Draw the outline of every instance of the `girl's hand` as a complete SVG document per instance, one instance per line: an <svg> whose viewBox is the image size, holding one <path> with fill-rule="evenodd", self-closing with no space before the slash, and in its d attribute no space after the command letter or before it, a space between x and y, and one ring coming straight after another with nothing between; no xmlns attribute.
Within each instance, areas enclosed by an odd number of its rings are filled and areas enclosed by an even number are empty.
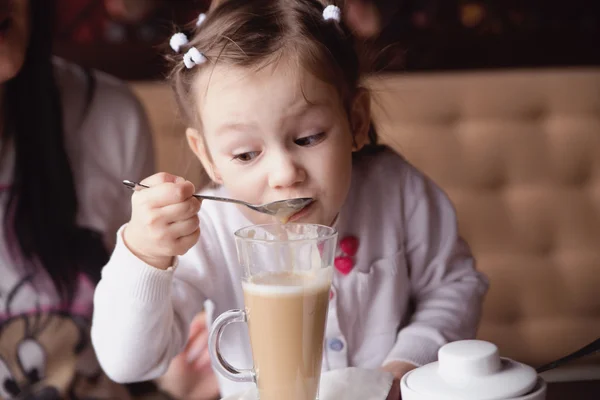
<svg viewBox="0 0 600 400"><path fill-rule="evenodd" d="M192 321L187 345L183 352L173 359L166 374L159 378L158 383L161 389L175 399L182 400L186 399L195 400L211 400L219 398L219 391L218 382L210 365L210 360L208 352L208 331L206 325L206 317L203 311Z"/></svg>
<svg viewBox="0 0 600 400"><path fill-rule="evenodd" d="M183 178L166 173L158 173L140 182L150 188L135 191L132 197L132 216L123 233L124 242L131 252L146 263L160 269L165 269L172 265L174 256L185 254L197 242L200 233L198 213L200 209L201 202L193 196L195 190L194 185Z"/></svg>
<svg viewBox="0 0 600 400"><path fill-rule="evenodd" d="M204 311L195 317L190 326L190 332L186 346L181 355L185 358L187 364L193 369L199 372L211 371L211 362L208 347L208 343L209 331L206 325L206 316Z"/></svg>
<svg viewBox="0 0 600 400"><path fill-rule="evenodd" d="M394 375L394 381L392 387L388 396L386 400L397 400L401 399L400 386L400 381L403 376L408 372L416 368L416 366L412 364L405 362L399 361L396 361L385 364L381 369L391 373Z"/></svg>

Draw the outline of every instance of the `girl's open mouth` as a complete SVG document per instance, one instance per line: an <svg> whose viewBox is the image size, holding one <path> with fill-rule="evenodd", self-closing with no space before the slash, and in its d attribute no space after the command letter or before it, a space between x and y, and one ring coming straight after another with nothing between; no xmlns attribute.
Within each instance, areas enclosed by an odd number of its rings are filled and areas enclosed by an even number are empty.
<svg viewBox="0 0 600 400"><path fill-rule="evenodd" d="M289 218L287 222L293 222L309 214L317 201L314 201L305 207L301 210L294 214Z"/></svg>

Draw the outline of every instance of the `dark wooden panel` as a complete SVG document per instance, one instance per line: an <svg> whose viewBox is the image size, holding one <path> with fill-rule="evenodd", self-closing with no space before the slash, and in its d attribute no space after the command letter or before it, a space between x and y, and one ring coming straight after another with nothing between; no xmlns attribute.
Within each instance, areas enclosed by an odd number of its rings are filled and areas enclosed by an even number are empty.
<svg viewBox="0 0 600 400"><path fill-rule="evenodd" d="M361 51L369 56L375 71L389 70L402 72L562 66L600 65L600 0L374 0L385 12L387 26L377 40L362 44ZM172 29L167 17L195 15L198 4L206 4L206 0L179 0L175 2L165 2L166 9L155 22L162 33L150 43L126 41L115 43L102 42L80 43L69 41L68 36L59 35L56 47L56 54L87 66L98 68L124 79L161 79L166 72L159 44L164 46Z"/></svg>

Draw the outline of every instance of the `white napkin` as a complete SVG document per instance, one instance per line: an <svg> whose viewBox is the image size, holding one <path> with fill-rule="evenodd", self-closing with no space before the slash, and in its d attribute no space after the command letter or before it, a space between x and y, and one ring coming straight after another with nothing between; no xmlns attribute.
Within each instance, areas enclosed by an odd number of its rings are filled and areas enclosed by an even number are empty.
<svg viewBox="0 0 600 400"><path fill-rule="evenodd" d="M391 388L393 381L393 376L389 373L377 370L371 370L356 368L351 368L339 369L326 372L322 375L319 396L319 400L385 400ZM244 392L221 399L223 400L257 400L257 391L255 387Z"/></svg>

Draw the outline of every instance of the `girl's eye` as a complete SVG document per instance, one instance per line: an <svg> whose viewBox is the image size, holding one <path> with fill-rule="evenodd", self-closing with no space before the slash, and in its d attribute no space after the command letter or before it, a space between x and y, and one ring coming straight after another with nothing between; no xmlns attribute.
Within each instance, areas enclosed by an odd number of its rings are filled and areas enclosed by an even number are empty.
<svg viewBox="0 0 600 400"><path fill-rule="evenodd" d="M322 132L317 134L297 139L293 142L296 144L303 147L308 147L313 146L321 142L325 138L325 134L326 133Z"/></svg>
<svg viewBox="0 0 600 400"><path fill-rule="evenodd" d="M233 156L233 160L239 161L243 163L250 162L260 154L260 152L256 151L251 151L253 152L248 152L239 154Z"/></svg>

